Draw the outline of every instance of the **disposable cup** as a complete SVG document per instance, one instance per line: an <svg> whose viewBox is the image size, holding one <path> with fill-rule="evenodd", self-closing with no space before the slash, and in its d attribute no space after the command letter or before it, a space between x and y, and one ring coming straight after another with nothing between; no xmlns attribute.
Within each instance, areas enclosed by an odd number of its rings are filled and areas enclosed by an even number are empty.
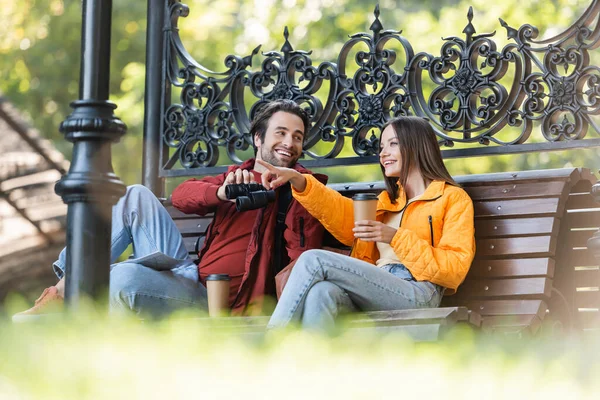
<svg viewBox="0 0 600 400"><path fill-rule="evenodd" d="M358 193L353 196L354 214L354 221L369 220L376 221L377 197L374 193Z"/></svg>
<svg viewBox="0 0 600 400"><path fill-rule="evenodd" d="M209 316L214 317L221 317L229 315L229 297L230 281L231 279L228 274L212 274L207 276L206 283L208 298L208 302Z"/></svg>

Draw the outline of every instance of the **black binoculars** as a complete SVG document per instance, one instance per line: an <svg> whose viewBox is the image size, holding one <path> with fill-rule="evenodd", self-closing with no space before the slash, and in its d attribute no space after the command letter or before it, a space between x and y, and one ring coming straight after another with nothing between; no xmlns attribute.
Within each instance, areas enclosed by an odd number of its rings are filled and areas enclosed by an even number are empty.
<svg viewBox="0 0 600 400"><path fill-rule="evenodd" d="M249 184L230 184L225 187L225 194L228 199L235 199L237 211L243 211L252 210L264 207L270 202L274 202L276 197L274 190L268 190L262 185L255 183L251 183Z"/></svg>

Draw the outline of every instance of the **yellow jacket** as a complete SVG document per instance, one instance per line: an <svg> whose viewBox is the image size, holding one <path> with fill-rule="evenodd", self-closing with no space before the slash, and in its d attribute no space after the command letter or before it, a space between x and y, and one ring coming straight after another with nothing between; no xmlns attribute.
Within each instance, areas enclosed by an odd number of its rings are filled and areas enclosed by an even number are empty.
<svg viewBox="0 0 600 400"><path fill-rule="evenodd" d="M390 244L398 257L417 281L429 281L447 288L446 294L453 294L466 277L475 253L474 224L474 212L472 200L463 189L440 181L433 181L426 189L421 198L409 204L404 211L400 226ZM306 189L301 193L293 189L293 196L315 217L319 220L328 231L342 243L349 246L353 245L352 256L373 264L379 259L379 253L375 242L355 241L353 232L354 222L352 200L318 182L312 175L304 175L307 181ZM401 186L396 204L392 203L386 190L379 194L377 209L377 220L382 221L386 212L400 212L407 204L405 191Z"/></svg>

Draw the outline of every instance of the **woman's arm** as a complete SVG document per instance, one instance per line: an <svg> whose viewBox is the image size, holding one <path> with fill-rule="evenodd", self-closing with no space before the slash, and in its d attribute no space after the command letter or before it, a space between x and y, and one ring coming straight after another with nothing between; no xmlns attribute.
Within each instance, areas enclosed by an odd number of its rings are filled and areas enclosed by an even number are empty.
<svg viewBox="0 0 600 400"><path fill-rule="evenodd" d="M311 215L318 219L325 228L338 240L348 246L352 245L354 238L353 230L354 224L354 216L352 200L343 196L339 193L323 184L311 175L304 175L292 169L278 167L258 160L256 161L268 169L262 174L262 184L269 189L290 182L293 196Z"/></svg>

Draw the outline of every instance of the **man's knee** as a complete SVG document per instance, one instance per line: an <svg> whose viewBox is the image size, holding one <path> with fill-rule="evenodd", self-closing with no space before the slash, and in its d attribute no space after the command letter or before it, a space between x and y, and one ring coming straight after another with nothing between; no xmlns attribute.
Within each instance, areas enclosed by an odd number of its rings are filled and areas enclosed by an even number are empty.
<svg viewBox="0 0 600 400"><path fill-rule="evenodd" d="M109 295L111 304L119 304L131 308L133 299L140 288L140 283L146 282L147 278L148 268L138 264L132 263L121 263L114 266L110 273L110 282Z"/></svg>
<svg viewBox="0 0 600 400"><path fill-rule="evenodd" d="M154 197L153 193L146 187L140 184L135 184L127 187L125 197L141 197L145 196L150 195Z"/></svg>

